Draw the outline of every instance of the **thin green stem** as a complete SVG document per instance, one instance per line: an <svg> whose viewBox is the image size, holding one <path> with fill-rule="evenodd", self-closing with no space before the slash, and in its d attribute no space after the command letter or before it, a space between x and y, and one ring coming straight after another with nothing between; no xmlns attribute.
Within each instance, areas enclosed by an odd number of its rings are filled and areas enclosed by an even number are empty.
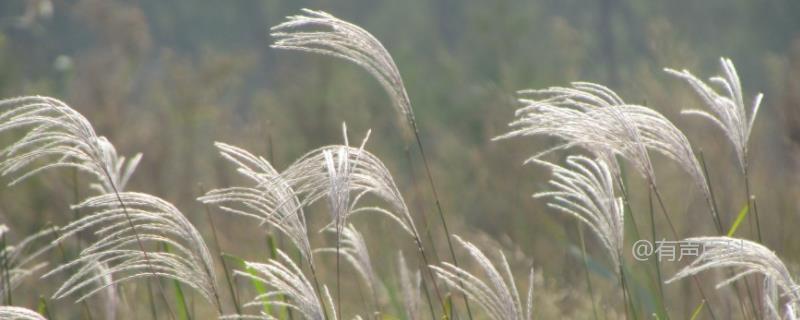
<svg viewBox="0 0 800 320"><path fill-rule="evenodd" d="M665 301L664 299L663 284L662 286L663 281L661 271L661 267L660 260L657 256L654 260L657 278L657 285L659 293L660 300L662 305L663 312L667 319L669 319L669 314L664 306ZM656 230L656 226L654 215L654 206L652 196L652 192L648 192L649 208L651 227L651 234L653 243L657 243L655 242L658 241Z"/></svg>
<svg viewBox="0 0 800 320"><path fill-rule="evenodd" d="M444 231L445 231L448 247L454 266L458 267L458 264L451 238L451 234L449 230L435 185L424 149L416 123L412 122L414 134L423 162L428 180L442 224ZM472 320L472 314L468 299L466 295L462 295L469 319Z"/></svg>

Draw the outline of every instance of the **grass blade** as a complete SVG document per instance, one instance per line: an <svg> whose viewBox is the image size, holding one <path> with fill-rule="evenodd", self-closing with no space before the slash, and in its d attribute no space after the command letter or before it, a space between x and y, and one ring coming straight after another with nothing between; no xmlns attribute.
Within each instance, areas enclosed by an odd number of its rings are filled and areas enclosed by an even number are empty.
<svg viewBox="0 0 800 320"><path fill-rule="evenodd" d="M749 206L747 203L740 211L737 216L737 217L733 223L727 234L728 237L732 237L738 229L740 225L744 220L748 214L749 210Z"/></svg>

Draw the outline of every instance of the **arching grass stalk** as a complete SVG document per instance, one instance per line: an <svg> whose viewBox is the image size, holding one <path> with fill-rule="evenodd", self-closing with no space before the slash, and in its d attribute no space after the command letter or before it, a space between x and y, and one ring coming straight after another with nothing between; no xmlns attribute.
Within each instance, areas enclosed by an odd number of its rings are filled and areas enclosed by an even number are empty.
<svg viewBox="0 0 800 320"><path fill-rule="evenodd" d="M418 126L415 120L409 97L398 69L392 57L379 40L361 27L335 17L325 12L303 9L304 15L290 16L287 21L271 28L271 34L276 40L272 47L276 48L303 51L331 56L346 60L356 64L368 71L381 85L389 95L396 109L402 114L413 133L418 148L422 157L428 180L444 230L450 253L454 264L458 264L450 237L451 236L421 139ZM467 296L462 296L469 318L473 319Z"/></svg>

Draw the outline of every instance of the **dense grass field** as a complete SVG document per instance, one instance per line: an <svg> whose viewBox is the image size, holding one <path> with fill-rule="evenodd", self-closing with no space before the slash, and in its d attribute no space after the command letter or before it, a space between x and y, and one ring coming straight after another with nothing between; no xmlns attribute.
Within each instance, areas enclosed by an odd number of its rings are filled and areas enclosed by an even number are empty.
<svg viewBox="0 0 800 320"><path fill-rule="evenodd" d="M91 1L37 1L0 3L0 143L0 258L0 319L631 319L794 319L800 315L800 286L795 282L800 240L791 227L797 224L797 129L800 122L800 29L790 0L755 9L745 2L659 5L607 0L595 4L500 1L493 5L441 2L314 4L325 12L275 0L230 4Z"/></svg>

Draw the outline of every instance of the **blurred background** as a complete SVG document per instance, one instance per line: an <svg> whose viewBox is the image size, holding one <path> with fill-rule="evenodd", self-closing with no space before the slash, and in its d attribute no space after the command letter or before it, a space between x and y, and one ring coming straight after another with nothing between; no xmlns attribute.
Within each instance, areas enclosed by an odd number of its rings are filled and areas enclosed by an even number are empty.
<svg viewBox="0 0 800 320"><path fill-rule="evenodd" d="M687 134L696 151L704 153L724 224L729 225L745 203L744 184L733 152L721 131L698 119L679 115L681 109L703 107L685 83L662 72L662 67L687 68L703 79L720 73L719 56L731 57L738 69L748 103L759 92L766 94L750 141L752 181L766 243L791 266L800 261L800 238L792 227L798 222L798 171L800 164L800 0L687 0L663 1L603 0L476 1L434 0L385 1L363 0L321 1L267 0L202 1L184 0L0 0L0 97L40 94L58 97L86 116L124 154L145 153L129 189L151 193L175 203L210 240L209 220L195 198L210 188L228 186L239 178L233 168L220 158L212 143L217 140L242 147L271 160L280 170L310 149L342 141L341 124L346 121L352 141L360 140L369 128L373 133L366 147L384 160L414 211L420 225L428 225L439 257L447 248L418 156L381 87L363 70L333 58L270 49L269 28L305 7L322 10L366 28L383 42L396 61L407 86L451 230L481 244L502 248L512 259L522 282L531 262L538 272L536 304L541 317L585 318L593 300L608 315L622 310L621 298L596 239L587 235L594 295L588 295L575 220L549 210L530 194L547 189L548 172L536 166L522 166L522 160L554 143L545 139L520 139L492 142L513 118L516 90L568 85L572 80L605 83L627 101L657 108ZM63 225L74 217L67 207L90 193L77 175L54 171L12 188L0 188L0 218L19 238L52 223ZM685 174L671 162L655 156L658 180L681 236L715 234L704 201ZM413 254L411 244L386 221L369 217L355 221L367 238L376 268L390 288L396 287L394 260L398 248ZM223 251L260 262L267 258L264 231L246 220L213 211ZM695 287L676 283L665 287L672 315L682 319L700 302ZM627 175L639 229L649 228L647 187L639 176ZM702 280L719 314L738 309L737 302L713 289L714 275ZM53 285L32 279L24 289L20 304L34 304L38 296L52 294ZM652 293L651 266L633 264L645 302ZM80 317L82 310L68 301L53 302L51 307L68 317ZM312 215L312 224L321 226L326 217L323 206ZM331 245L326 236L314 234L315 246ZM360 312L356 298L346 304L346 312ZM670 239L660 214L655 225ZM682 264L664 264L668 276ZM547 159L558 161L567 154L558 152ZM739 236L753 238L746 225ZM136 312L135 294L127 307ZM5 145L14 137L0 137Z"/></svg>

